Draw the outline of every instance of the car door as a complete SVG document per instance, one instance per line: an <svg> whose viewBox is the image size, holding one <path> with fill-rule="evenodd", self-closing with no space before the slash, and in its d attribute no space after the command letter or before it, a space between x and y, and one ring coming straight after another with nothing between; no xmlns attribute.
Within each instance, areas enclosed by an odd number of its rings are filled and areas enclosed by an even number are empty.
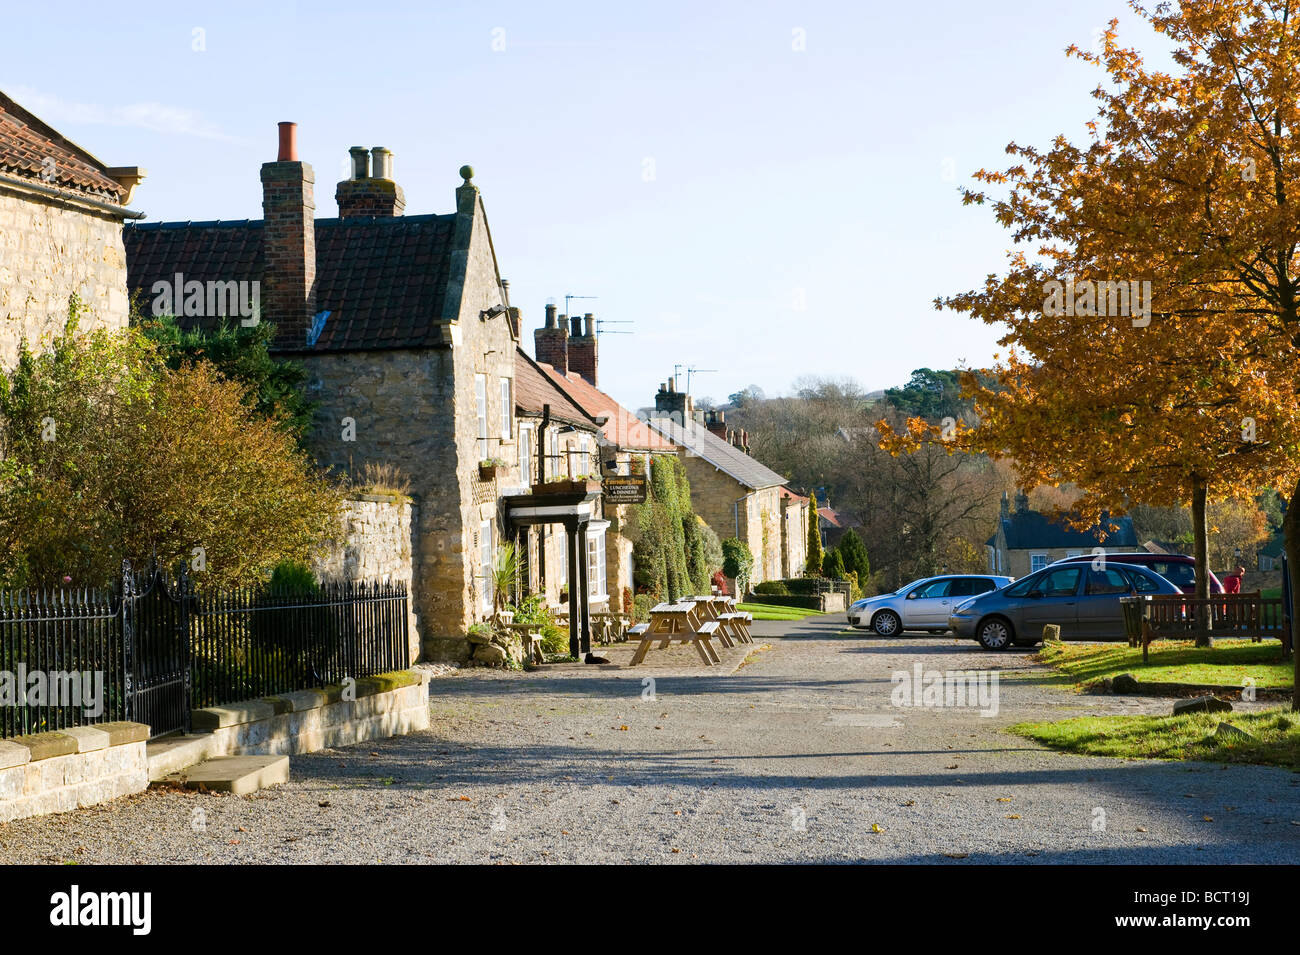
<svg viewBox="0 0 1300 955"><path fill-rule="evenodd" d="M940 626L946 627L950 612L951 600L948 593L951 580L945 578L924 583L913 589L904 601L903 612L903 623L905 628L925 629Z"/></svg>
<svg viewBox="0 0 1300 955"><path fill-rule="evenodd" d="M1083 591L1078 604L1078 635L1079 639L1100 640L1118 639L1125 635L1120 598L1133 593L1134 588L1129 573L1112 562L1104 570L1088 567Z"/></svg>
<svg viewBox="0 0 1300 955"><path fill-rule="evenodd" d="M1039 577L1020 602L1019 621L1019 631L1025 639L1040 637L1045 624L1060 625L1062 638L1077 639L1078 625L1078 595L1082 582L1084 565L1062 566L1049 570Z"/></svg>

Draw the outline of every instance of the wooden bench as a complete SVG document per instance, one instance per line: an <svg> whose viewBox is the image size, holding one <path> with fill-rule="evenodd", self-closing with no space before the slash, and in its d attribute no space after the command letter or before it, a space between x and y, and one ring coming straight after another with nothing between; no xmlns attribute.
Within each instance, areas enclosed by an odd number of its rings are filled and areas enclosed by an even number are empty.
<svg viewBox="0 0 1300 955"><path fill-rule="evenodd" d="M677 604L660 604L650 611L650 622L632 627L628 632L641 638L629 666L635 666L642 663L650 647L658 640L661 649L666 649L673 641L693 643L706 667L720 663L720 659L710 639L718 631L719 621L700 621L699 612L694 603L681 602Z"/></svg>

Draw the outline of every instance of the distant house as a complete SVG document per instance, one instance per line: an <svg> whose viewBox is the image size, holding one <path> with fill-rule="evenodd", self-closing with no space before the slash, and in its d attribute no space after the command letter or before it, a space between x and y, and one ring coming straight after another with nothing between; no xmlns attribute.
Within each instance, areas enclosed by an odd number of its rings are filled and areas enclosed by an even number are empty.
<svg viewBox="0 0 1300 955"><path fill-rule="evenodd" d="M848 529L857 529L861 527L861 522L848 513L824 506L818 506L819 530L824 548L836 547Z"/></svg>
<svg viewBox="0 0 1300 955"><path fill-rule="evenodd" d="M1104 518L1104 523L1116 525L1116 529L1105 534L1097 524L1083 531L1072 529L1064 518L1057 518L1030 509L1027 496L1022 493L1016 495L1014 511L1010 507L1008 496L1004 493L996 532L987 541L990 572L1016 577L1031 573L1059 559L1091 553L1099 547L1109 552L1136 549L1137 541L1131 517Z"/></svg>
<svg viewBox="0 0 1300 955"><path fill-rule="evenodd" d="M0 367L11 367L16 361L20 342L25 338L34 349L66 326L70 298L75 295L88 309L80 328L124 328L128 322L127 267L122 235L123 220L142 216L126 207L145 172L137 167L109 167L0 92L0 270Z"/></svg>

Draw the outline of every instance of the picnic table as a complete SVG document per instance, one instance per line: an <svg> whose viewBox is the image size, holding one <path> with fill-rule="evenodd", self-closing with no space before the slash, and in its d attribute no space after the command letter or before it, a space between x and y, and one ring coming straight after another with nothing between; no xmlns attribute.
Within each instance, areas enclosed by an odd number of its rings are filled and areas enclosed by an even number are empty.
<svg viewBox="0 0 1300 955"><path fill-rule="evenodd" d="M731 639L744 643L753 643L748 627L752 621L752 615L734 611L734 599L724 596L697 596L692 599L701 609L707 619L718 620L720 637L726 646L732 646Z"/></svg>
<svg viewBox="0 0 1300 955"><path fill-rule="evenodd" d="M629 666L639 665L654 642L660 641L659 649L665 649L674 641L692 643L707 667L721 662L711 640L715 634L728 646L732 646L729 636L719 632L720 621L706 618L703 606L693 600L683 600L674 604L662 603L651 609L649 622L636 625L628 630L629 636L639 636L641 640Z"/></svg>

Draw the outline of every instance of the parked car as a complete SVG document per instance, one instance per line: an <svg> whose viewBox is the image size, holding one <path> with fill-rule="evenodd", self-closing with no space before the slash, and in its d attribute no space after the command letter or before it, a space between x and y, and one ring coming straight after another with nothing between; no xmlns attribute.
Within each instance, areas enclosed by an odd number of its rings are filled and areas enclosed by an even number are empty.
<svg viewBox="0 0 1300 955"><path fill-rule="evenodd" d="M848 610L848 622L855 627L869 628L883 636L894 636L906 630L945 632L952 609L970 598L1010 584L1013 578L1003 576L982 575L944 575L912 581L896 592L856 601Z"/></svg>
<svg viewBox="0 0 1300 955"><path fill-rule="evenodd" d="M1195 594L1195 559L1185 555L1156 554L1144 552L1108 553L1104 555L1105 561L1142 566L1154 571L1179 588L1185 594ZM1077 562L1093 562L1100 555L1081 555L1057 560L1053 565ZM1222 584L1213 572L1208 571L1209 593L1223 593Z"/></svg>
<svg viewBox="0 0 1300 955"><path fill-rule="evenodd" d="M1104 569L1096 569L1086 562L1055 563L998 591L974 598L954 609L948 624L957 637L975 639L988 650L1004 649L1011 645L1031 646L1041 641L1045 624L1060 625L1062 640L1117 640L1125 637L1120 596L1182 593L1174 584L1145 566L1108 561Z"/></svg>

